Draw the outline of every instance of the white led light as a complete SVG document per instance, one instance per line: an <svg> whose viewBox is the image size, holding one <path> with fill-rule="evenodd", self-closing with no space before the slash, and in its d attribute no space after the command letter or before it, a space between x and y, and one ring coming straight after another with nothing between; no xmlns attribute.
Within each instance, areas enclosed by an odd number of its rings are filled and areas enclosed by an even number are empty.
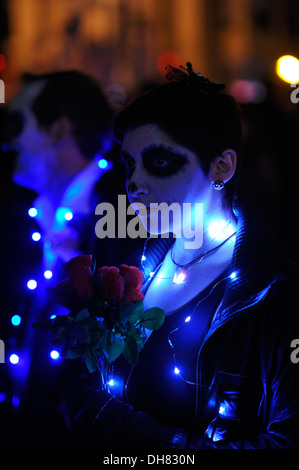
<svg viewBox="0 0 299 470"><path fill-rule="evenodd" d="M32 235L32 240L37 242L38 241L41 239L41 234L38 232L34 232Z"/></svg>
<svg viewBox="0 0 299 470"><path fill-rule="evenodd" d="M234 272L233 272L230 274L230 278L233 279L237 278L236 277L236 273Z"/></svg>
<svg viewBox="0 0 299 470"><path fill-rule="evenodd" d="M31 279L31 280L28 281L27 284L28 289L32 290L36 289L37 285L37 284L36 280Z"/></svg>
<svg viewBox="0 0 299 470"><path fill-rule="evenodd" d="M188 316L185 320L185 322L189 322L191 320L191 316Z"/></svg>
<svg viewBox="0 0 299 470"><path fill-rule="evenodd" d="M73 216L73 213L71 211L67 211L64 216L65 220L69 221L72 220Z"/></svg>
<svg viewBox="0 0 299 470"><path fill-rule="evenodd" d="M16 354L11 354L11 356L9 358L10 362L15 365L16 364L20 363L19 362L19 356Z"/></svg>
<svg viewBox="0 0 299 470"><path fill-rule="evenodd" d="M185 281L186 277L186 274L182 271L178 273L175 273L173 280L173 283L176 284L181 284Z"/></svg>
<svg viewBox="0 0 299 470"><path fill-rule="evenodd" d="M176 367L174 368L174 372L176 375L180 374L180 370Z"/></svg>
<svg viewBox="0 0 299 470"><path fill-rule="evenodd" d="M33 218L37 216L37 209L32 207L32 209L31 207L28 211L28 215Z"/></svg>
<svg viewBox="0 0 299 470"><path fill-rule="evenodd" d="M53 275L52 271L50 270L46 270L44 273L44 277L47 279L51 279Z"/></svg>
<svg viewBox="0 0 299 470"><path fill-rule="evenodd" d="M60 355L58 351L54 350L53 349L50 353L50 357L54 360L55 360L59 359Z"/></svg>

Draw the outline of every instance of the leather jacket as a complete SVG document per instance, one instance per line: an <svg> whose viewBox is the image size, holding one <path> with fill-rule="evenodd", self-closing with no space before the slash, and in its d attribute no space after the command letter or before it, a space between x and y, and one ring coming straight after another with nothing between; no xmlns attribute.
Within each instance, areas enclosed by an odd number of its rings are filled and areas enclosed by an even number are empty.
<svg viewBox="0 0 299 470"><path fill-rule="evenodd" d="M88 445L92 447L160 449L165 448L265 449L280 448L299 448L299 365L291 361L291 342L299 336L298 287L298 268L288 260L279 244L267 227L248 209L239 208L236 214L238 219L237 237L230 272L235 274L227 280L224 297L200 350L198 365L198 391L196 421L192 432L158 423L145 413L134 411L132 407L112 395L91 388L80 395L81 399L73 400L70 408L74 427L80 434L88 435ZM145 291L147 286L148 276L164 257L172 241L162 238L149 240L146 252L145 277Z"/></svg>

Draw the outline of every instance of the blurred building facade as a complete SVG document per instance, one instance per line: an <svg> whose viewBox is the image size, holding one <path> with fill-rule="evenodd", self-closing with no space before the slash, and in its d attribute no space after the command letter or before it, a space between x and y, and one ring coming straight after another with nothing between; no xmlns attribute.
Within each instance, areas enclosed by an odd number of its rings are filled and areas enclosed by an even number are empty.
<svg viewBox="0 0 299 470"><path fill-rule="evenodd" d="M257 78L274 73L275 60L284 53L299 54L299 2L295 0L198 0L19 0L2 0L2 51L7 58L6 65L7 100L14 95L19 74L25 71L40 73L51 70L77 68L93 75L106 85L117 83L129 90L144 83L162 79L161 68L169 59L176 64L192 61L194 68L216 80L229 80L237 78Z"/></svg>

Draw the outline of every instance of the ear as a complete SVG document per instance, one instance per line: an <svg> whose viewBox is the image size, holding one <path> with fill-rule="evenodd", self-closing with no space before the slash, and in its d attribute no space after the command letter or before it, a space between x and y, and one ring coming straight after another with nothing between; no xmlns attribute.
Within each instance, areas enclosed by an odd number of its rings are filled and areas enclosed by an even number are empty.
<svg viewBox="0 0 299 470"><path fill-rule="evenodd" d="M227 149L221 155L211 162L209 172L209 177L211 181L215 181L220 180L225 183L229 181L233 176L236 170L237 162L237 156L235 151L231 149Z"/></svg>
<svg viewBox="0 0 299 470"><path fill-rule="evenodd" d="M71 133L72 129L72 126L69 120L65 117L62 117L58 119L52 124L51 124L47 130L48 135L50 136L52 143L53 146L57 145L61 140Z"/></svg>

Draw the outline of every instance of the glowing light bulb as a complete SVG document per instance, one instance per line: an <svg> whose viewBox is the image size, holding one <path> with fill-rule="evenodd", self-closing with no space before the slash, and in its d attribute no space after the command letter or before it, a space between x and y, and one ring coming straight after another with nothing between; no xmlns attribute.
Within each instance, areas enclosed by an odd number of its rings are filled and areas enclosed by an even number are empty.
<svg viewBox="0 0 299 470"><path fill-rule="evenodd" d="M58 351L56 350L52 350L50 353L50 355L51 359L55 360L59 359L60 355Z"/></svg>
<svg viewBox="0 0 299 470"><path fill-rule="evenodd" d="M98 162L98 164L99 168L103 169L107 168L108 164L107 160L103 158L101 158Z"/></svg>
<svg viewBox="0 0 299 470"><path fill-rule="evenodd" d="M28 211L28 215L33 218L37 216L37 209L32 207L32 209L31 207Z"/></svg>
<svg viewBox="0 0 299 470"><path fill-rule="evenodd" d="M299 62L298 58L295 57L290 55L285 55L281 57L276 61L276 74L283 80L288 83L297 83L299 80Z"/></svg>
<svg viewBox="0 0 299 470"><path fill-rule="evenodd" d="M220 220L214 220L209 224L208 229L209 236L213 239L217 240L218 241L222 241L226 238L232 235L234 232L233 226L226 221L222 219L218 219Z"/></svg>
<svg viewBox="0 0 299 470"><path fill-rule="evenodd" d="M29 290L33 290L36 289L37 285L37 284L36 280L31 279L31 281L30 279L27 283L27 286Z"/></svg>
<svg viewBox="0 0 299 470"><path fill-rule="evenodd" d="M73 215L72 211L67 211L64 216L65 220L69 221L73 219Z"/></svg>
<svg viewBox="0 0 299 470"><path fill-rule="evenodd" d="M173 280L173 283L176 284L182 284L185 280L186 279L186 275L184 271L182 271L178 273L175 273Z"/></svg>
<svg viewBox="0 0 299 470"><path fill-rule="evenodd" d="M38 241L41 239L41 234L38 232L34 232L31 237L33 241L37 242Z"/></svg>
<svg viewBox="0 0 299 470"><path fill-rule="evenodd" d="M11 363L12 364L18 364L20 359L18 355L13 353L13 354L10 355L9 360Z"/></svg>
<svg viewBox="0 0 299 470"><path fill-rule="evenodd" d="M13 315L11 318L11 322L13 326L19 326L21 323L21 316L16 314L17 315Z"/></svg>
<svg viewBox="0 0 299 470"><path fill-rule="evenodd" d="M47 279L51 279L53 275L53 272L50 270L46 270L44 273L44 277Z"/></svg>

